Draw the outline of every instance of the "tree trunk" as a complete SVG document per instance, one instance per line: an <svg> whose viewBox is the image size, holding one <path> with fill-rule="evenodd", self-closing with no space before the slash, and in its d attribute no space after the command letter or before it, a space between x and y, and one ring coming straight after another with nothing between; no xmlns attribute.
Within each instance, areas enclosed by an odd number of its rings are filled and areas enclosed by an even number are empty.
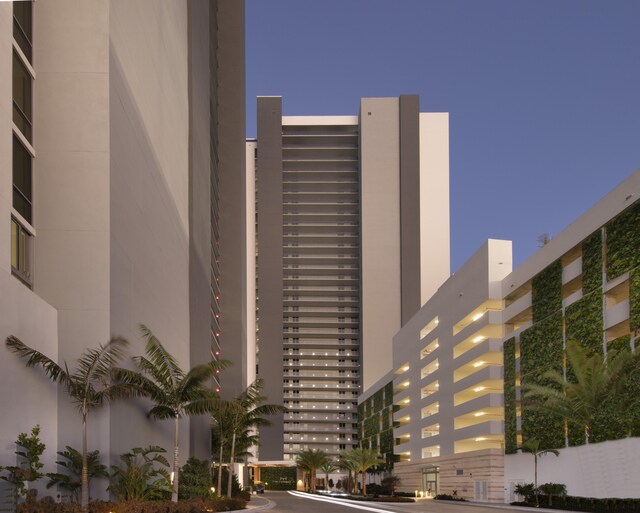
<svg viewBox="0 0 640 513"><path fill-rule="evenodd" d="M218 471L217 482L217 491L218 495L222 495L222 472L223 450L222 432L221 434L220 450L219 457Z"/></svg>
<svg viewBox="0 0 640 513"><path fill-rule="evenodd" d="M82 460L81 483L81 508L83 512L88 511L89 497L88 472L87 449L87 412L83 412L82 417Z"/></svg>
<svg viewBox="0 0 640 513"><path fill-rule="evenodd" d="M232 435L232 440L230 458L230 462L228 475L227 492L227 496L230 498L232 494L232 490L233 468L233 464L235 449L235 445L236 435L235 430Z"/></svg>
<svg viewBox="0 0 640 513"><path fill-rule="evenodd" d="M366 495L366 471L363 470L361 474L362 486L363 495L367 496Z"/></svg>
<svg viewBox="0 0 640 513"><path fill-rule="evenodd" d="M175 430L174 451L173 474L173 483L172 498L172 502L178 502L179 471L179 415L176 414L175 419Z"/></svg>
<svg viewBox="0 0 640 513"><path fill-rule="evenodd" d="M534 491L536 502L536 507L539 507L539 494L537 480L538 482L537 475L537 464L538 454L534 452Z"/></svg>

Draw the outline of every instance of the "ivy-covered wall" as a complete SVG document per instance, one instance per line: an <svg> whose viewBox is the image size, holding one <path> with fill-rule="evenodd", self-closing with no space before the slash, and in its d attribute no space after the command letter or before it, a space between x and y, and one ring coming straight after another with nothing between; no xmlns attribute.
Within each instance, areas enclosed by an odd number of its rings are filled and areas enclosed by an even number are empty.
<svg viewBox="0 0 640 513"><path fill-rule="evenodd" d="M296 490L296 467L260 467L260 478L263 483L265 483L265 489L270 490Z"/></svg>
<svg viewBox="0 0 640 513"><path fill-rule="evenodd" d="M563 371L563 321L562 312L558 311L554 314L535 324L520 334L521 372L521 386L525 387L530 384L554 385L543 375L549 370ZM540 449L556 448L564 446L564 423L561 418L533 408L523 400L522 409L522 433L523 441L532 438L540 439Z"/></svg>
<svg viewBox="0 0 640 513"><path fill-rule="evenodd" d="M532 315L534 323L539 322L562 308L562 263L558 260L533 277L532 282Z"/></svg>
<svg viewBox="0 0 640 513"><path fill-rule="evenodd" d="M548 368L563 372L563 339L577 341L592 354L602 354L605 311L603 297L606 284L629 272L629 334L608 342L606 351L632 348L631 337L640 335L640 201L604 225L604 230L598 229L582 242L582 298L562 310L562 265L560 260L554 262L532 279L532 326L520 334L520 380L523 387L531 383L546 384L544 374ZM624 392L621 404L604 403L592 421L590 441L595 442L630 436L640 436L640 408L628 405L637 405L640 394L640 367L628 374L622 386ZM564 447L564 422L532 409L523 400L521 425L523 440L534 437L540 439L544 448ZM516 379L514 359L517 340L509 339L504 343L505 409L505 452L512 453L517 435L514 414L515 408L515 385ZM567 433L570 446L584 444L584 433L582 427L569 425ZM570 381L574 376L573 370L568 366L564 371Z"/></svg>
<svg viewBox="0 0 640 513"><path fill-rule="evenodd" d="M640 201L636 203L606 224L606 244L607 276L609 280L613 280L626 272L639 266L640 264Z"/></svg>
<svg viewBox="0 0 640 513"><path fill-rule="evenodd" d="M358 406L358 432L361 447L366 448L378 449L382 456L387 462L392 467L394 459L393 453L394 441L392 424L393 406L393 382L391 381L382 387L366 400Z"/></svg>
<svg viewBox="0 0 640 513"><path fill-rule="evenodd" d="M630 271L630 277L629 282L630 308L629 323L631 332L636 332L640 330L640 269L634 269Z"/></svg>
<svg viewBox="0 0 640 513"><path fill-rule="evenodd" d="M504 398L505 420L505 454L513 454L517 452L517 427L516 404L516 339L513 337L504 342L503 348L504 366Z"/></svg>
<svg viewBox="0 0 640 513"><path fill-rule="evenodd" d="M603 351L603 300L602 289L600 288L589 293L579 300L568 306L565 312L566 334L566 339L578 342L592 354Z"/></svg>
<svg viewBox="0 0 640 513"><path fill-rule="evenodd" d="M600 229L586 239L582 245L582 269L583 291L585 294L590 292L597 288L601 288L602 284L602 233Z"/></svg>

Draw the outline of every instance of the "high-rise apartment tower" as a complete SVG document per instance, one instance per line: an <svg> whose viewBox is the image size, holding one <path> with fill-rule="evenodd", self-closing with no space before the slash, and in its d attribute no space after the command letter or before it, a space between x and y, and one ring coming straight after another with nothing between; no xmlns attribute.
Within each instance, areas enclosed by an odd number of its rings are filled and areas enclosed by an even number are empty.
<svg viewBox="0 0 640 513"><path fill-rule="evenodd" d="M356 405L361 390L391 369L391 339L404 322L411 317L449 275L448 130L447 113L420 113L418 96L410 95L397 98L366 98L361 101L359 116L283 116L281 97L258 97L258 140L247 143L255 158L248 158L248 182L255 176L258 375L265 380L265 392L271 401L283 403L289 411L261 432L260 461L291 459L303 448L318 448L334 455L356 444Z"/></svg>
<svg viewBox="0 0 640 513"><path fill-rule="evenodd" d="M245 156L244 99L244 1L231 0L58 0L0 2L0 341L12 334L61 363L73 363L87 347L95 348L117 334L130 340L130 355L144 352L137 324L146 323L185 369L220 355L238 364L221 378L222 391L234 394L254 378L242 372L245 306L244 165ZM79 417L65 393L6 351L0 361L0 379L3 389L0 445L4 448L2 464L13 464L15 437L40 423L42 440L46 444L45 471L55 471L55 450L81 446ZM173 444L173 429L166 423L148 421L141 403L120 401L91 415L88 448L100 450L104 464L117 463L119 455L136 446L159 445L169 449ZM209 419L185 419L180 434L182 456L210 457Z"/></svg>

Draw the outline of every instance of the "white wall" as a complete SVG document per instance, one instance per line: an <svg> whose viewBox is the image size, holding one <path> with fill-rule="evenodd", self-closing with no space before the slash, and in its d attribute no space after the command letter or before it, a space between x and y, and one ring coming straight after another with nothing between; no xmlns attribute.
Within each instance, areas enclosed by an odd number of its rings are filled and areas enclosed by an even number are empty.
<svg viewBox="0 0 640 513"><path fill-rule="evenodd" d="M189 115L187 1L111 0L109 4L110 180L110 274L111 295L110 328L112 333L123 335L131 341L131 354L143 354L144 348L137 326L140 322L148 326L184 369L190 368L189 253ZM111 409L111 427L110 448L112 459L136 446L156 444L170 451L173 445L173 423L169 421L153 421L146 419L146 403L118 402ZM182 461L187 459L189 445L188 420L181 424L180 444Z"/></svg>
<svg viewBox="0 0 640 513"><path fill-rule="evenodd" d="M428 301L442 283L450 277L450 242L449 159L449 113L420 113L420 213L421 275L421 305Z"/></svg>
<svg viewBox="0 0 640 513"><path fill-rule="evenodd" d="M586 497L607 498L617 497L622 498L640 498L640 474L637 469L640 458L640 438L629 438L625 439L562 449L558 457L552 454L547 454L538 458L538 485L551 482L565 484L569 495ZM505 456L505 501L510 501L509 492L515 483L534 483L534 460L532 455L526 453Z"/></svg>
<svg viewBox="0 0 640 513"><path fill-rule="evenodd" d="M363 389L367 389L380 377L391 369L392 362L391 339L401 325L400 225L399 128L399 98L363 98L361 102L361 233L362 273L362 357Z"/></svg>

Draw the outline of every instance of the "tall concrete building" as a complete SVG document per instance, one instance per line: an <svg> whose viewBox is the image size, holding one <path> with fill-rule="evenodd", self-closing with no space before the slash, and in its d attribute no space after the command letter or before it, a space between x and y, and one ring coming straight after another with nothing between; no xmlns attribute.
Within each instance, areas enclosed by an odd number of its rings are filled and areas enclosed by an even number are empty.
<svg viewBox="0 0 640 513"><path fill-rule="evenodd" d="M244 195L244 2L235 0L58 0L38 2L0 2L0 221L0 339L12 334L59 361L73 362L83 351L119 334L131 340L131 354L143 353L137 323L147 324L184 368L221 356L241 363L246 303ZM64 391L57 391L44 376L27 368L16 357L6 354L0 360L3 389L1 430L2 465L14 464L13 443L18 433L40 423L47 449L45 470L52 471L56 450L80 446L80 422ZM141 403L121 402L95 413L91 420L89 446L100 450L105 464L115 463L119 454L149 443L171 448L172 426L148 421ZM180 432L183 455L209 456L210 439L207 419L194 419ZM232 394L251 380L240 363L223 377L222 390Z"/></svg>
<svg viewBox="0 0 640 513"><path fill-rule="evenodd" d="M523 499L514 492L517 484L534 482L532 455L519 449L526 440L537 439L540 450L559 450L559 454L538 459L537 483L564 483L569 495L584 497L639 497L640 477L636 469L640 451L640 368L636 365L618 384L619 397L610 396L587 408L590 414L589 437L586 444L584 423L571 418L567 421L526 401L527 387L533 384L550 385L547 373L553 371L575 383L576 370L572 370L566 352L567 344L578 343L589 356L603 356L622 349L637 351L640 318L640 170L634 173L524 262L513 269L510 241L488 240L393 337L393 369L359 397L360 443L365 447L377 447L383 455L394 457L394 474L402 479L399 489L421 495L452 494L474 501L503 503Z"/></svg>
<svg viewBox="0 0 640 513"><path fill-rule="evenodd" d="M448 130L447 113L420 113L418 96L410 95L397 98L366 98L361 101L359 116L283 117L281 97L258 97L258 142L249 142L248 181L255 174L256 194L257 316L258 375L264 378L268 399L285 405L289 411L261 433L260 461L290 460L303 448L318 448L335 455L356 445L356 406L361 389L392 368L391 339L404 322L410 318L449 275Z"/></svg>

